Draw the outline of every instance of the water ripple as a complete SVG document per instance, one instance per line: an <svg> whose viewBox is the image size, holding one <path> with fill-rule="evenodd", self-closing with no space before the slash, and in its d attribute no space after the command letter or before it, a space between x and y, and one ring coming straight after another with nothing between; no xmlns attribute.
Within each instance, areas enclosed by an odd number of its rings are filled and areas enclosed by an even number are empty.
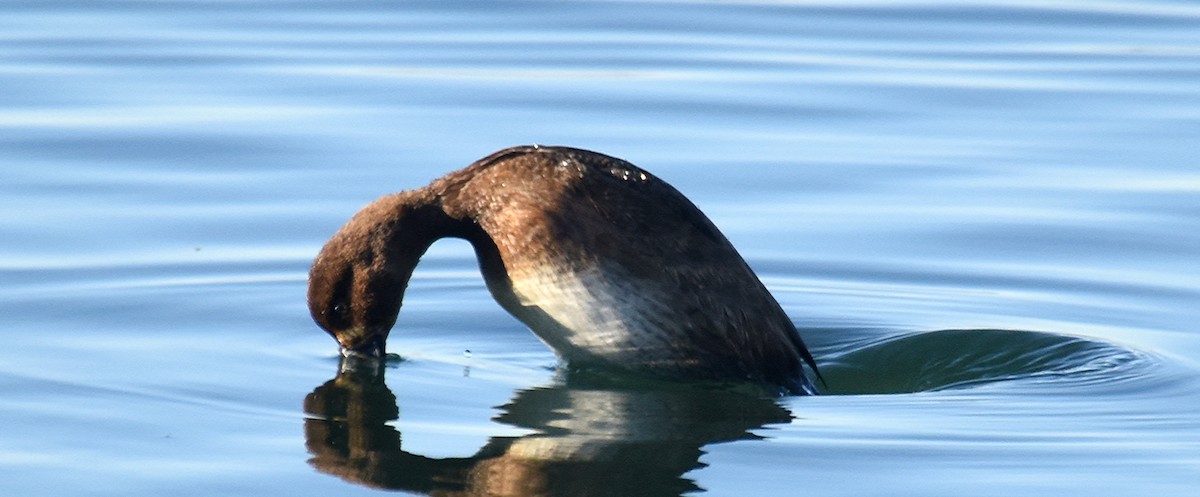
<svg viewBox="0 0 1200 497"><path fill-rule="evenodd" d="M1042 332L1011 330L963 329L915 333L845 348L824 361L823 370L829 381L831 394L897 394L969 388L1003 382L1036 383L1077 387L1103 385L1112 386L1147 377L1159 361L1150 355L1103 342L1077 337Z"/></svg>

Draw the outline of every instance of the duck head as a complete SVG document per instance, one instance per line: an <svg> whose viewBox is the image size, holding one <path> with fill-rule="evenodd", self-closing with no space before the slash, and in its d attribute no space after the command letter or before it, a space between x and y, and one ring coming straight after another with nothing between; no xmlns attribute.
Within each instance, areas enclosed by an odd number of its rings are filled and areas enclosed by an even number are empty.
<svg viewBox="0 0 1200 497"><path fill-rule="evenodd" d="M413 191L384 196L365 207L340 229L323 247L310 269L307 300L311 314L316 323L339 342L343 355L382 357L386 352L386 339L398 316L406 288L419 259L436 239L447 236L447 230L457 224L424 198Z"/></svg>

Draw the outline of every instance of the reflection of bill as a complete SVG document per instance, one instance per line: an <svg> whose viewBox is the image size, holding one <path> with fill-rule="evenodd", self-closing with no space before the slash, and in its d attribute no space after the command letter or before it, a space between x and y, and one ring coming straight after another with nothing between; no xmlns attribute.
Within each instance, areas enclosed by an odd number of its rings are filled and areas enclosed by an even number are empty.
<svg viewBox="0 0 1200 497"><path fill-rule="evenodd" d="M520 391L496 420L537 432L523 437L494 437L473 457L434 459L402 451L399 432L386 423L399 417L396 397L385 385L382 370L343 368L336 377L317 388L305 398L307 447L313 457L309 462L322 471L355 483L380 488L413 491L440 496L526 496L675 495L699 489L682 475L702 465L699 461L703 445L756 437L748 431L767 424L790 422L790 413L772 400L721 390L682 386L604 385L604 381L575 375L557 385Z"/></svg>

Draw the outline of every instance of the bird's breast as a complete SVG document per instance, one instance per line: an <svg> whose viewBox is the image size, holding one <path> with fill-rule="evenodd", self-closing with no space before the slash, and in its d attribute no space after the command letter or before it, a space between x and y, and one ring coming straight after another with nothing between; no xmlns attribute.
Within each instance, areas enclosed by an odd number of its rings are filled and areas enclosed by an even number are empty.
<svg viewBox="0 0 1200 497"><path fill-rule="evenodd" d="M672 346L672 326L662 318L669 307L661 298L661 293L651 286L641 285L615 270L599 265L592 268L566 270L544 266L510 273L515 308L509 310L525 323L539 337L569 361L603 361L627 367L671 361L675 354Z"/></svg>

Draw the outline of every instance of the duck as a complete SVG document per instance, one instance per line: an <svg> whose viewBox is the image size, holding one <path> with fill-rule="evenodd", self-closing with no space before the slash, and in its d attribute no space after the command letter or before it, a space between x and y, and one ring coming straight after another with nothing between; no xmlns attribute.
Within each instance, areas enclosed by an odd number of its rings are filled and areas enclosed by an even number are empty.
<svg viewBox="0 0 1200 497"><path fill-rule="evenodd" d="M485 285L496 302L555 352L561 364L570 368L592 368L668 380L757 384L784 394L817 394L805 365L823 382L815 360L789 317L733 245L701 210L667 182L626 161L589 150L559 146L526 145L503 149L419 188L386 195L363 207L330 238L315 258L308 276L307 302L313 321L336 339L344 356L385 358L387 337L397 320L409 281L421 257L434 242L447 237L467 240L474 250Z"/></svg>

